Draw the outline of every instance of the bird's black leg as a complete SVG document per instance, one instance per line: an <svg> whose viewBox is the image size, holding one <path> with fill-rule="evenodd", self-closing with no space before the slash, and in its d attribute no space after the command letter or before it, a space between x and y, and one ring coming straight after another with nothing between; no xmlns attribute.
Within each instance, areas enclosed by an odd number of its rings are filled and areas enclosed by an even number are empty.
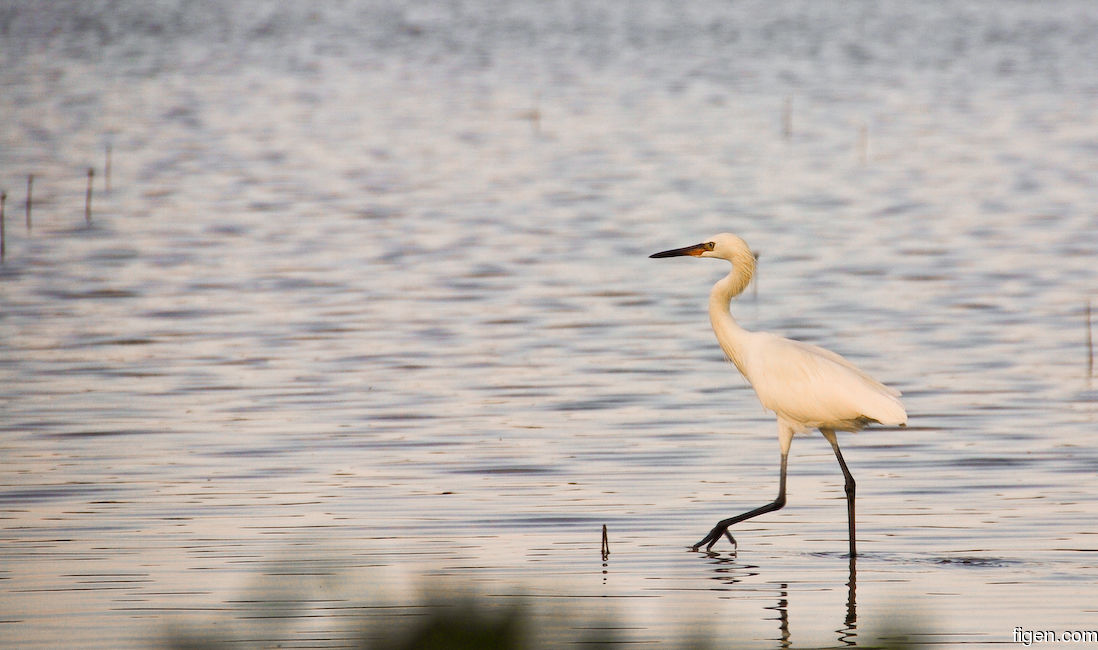
<svg viewBox="0 0 1098 650"><path fill-rule="evenodd" d="M726 536L735 546L736 542L728 530L731 525L757 516L780 509L785 505L786 478L788 451L783 451L781 458L779 486L779 494L773 502L733 517L718 522L708 535L693 546L693 551L704 545L707 551L711 549L722 536Z"/></svg>
<svg viewBox="0 0 1098 650"><path fill-rule="evenodd" d="M845 479L844 489L847 501L848 520L849 554L851 558L856 556L855 496L856 484L844 460L833 431L821 429L821 432L829 442L833 449Z"/></svg>

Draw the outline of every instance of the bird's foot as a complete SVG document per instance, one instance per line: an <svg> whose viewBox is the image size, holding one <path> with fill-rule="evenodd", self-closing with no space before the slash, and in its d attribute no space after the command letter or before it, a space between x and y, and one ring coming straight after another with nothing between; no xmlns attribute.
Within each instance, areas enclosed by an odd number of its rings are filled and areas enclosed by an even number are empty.
<svg viewBox="0 0 1098 650"><path fill-rule="evenodd" d="M722 536L726 537L732 544L734 548L738 547L737 542L729 531L727 526L722 526L719 524L713 528L707 536L692 547L693 551L697 551L701 546L706 545L706 551L710 551L712 548Z"/></svg>

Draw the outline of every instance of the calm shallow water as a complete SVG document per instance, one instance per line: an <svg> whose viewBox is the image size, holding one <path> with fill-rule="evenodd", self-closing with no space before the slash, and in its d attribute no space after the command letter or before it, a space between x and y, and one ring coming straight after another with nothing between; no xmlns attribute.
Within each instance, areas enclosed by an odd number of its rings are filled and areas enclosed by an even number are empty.
<svg viewBox="0 0 1098 650"><path fill-rule="evenodd" d="M691 5L648 2L624 4L465 3L414 7L365 1L318 9L211 3L131 8L4 4L0 13L0 186L8 191L7 257L0 271L0 635L21 647L51 647L76 635L86 647L153 646L184 625L266 645L342 646L362 619L416 614L421 595L457 583L502 606L522 597L549 611L566 604L620 627L621 640L658 647L695 626L750 647L865 644L893 629L930 644L979 646L1013 641L1013 629L1098 630L1098 608L1089 600L1098 573L1095 380L1088 378L1084 307L1094 296L1098 225L1098 74L1093 67L1098 11L1084 1L1047 8L1007 3L859 5L842 9L806 4ZM721 262L647 259L649 252L692 243L722 229L741 233L761 255L757 285L732 306L741 323L833 347L905 394L910 426L845 436L843 450L859 483L859 556L854 574L847 560L841 473L819 435L794 441L787 508L738 527L739 554L686 551L718 519L772 500L777 480L776 425L718 350L704 314L706 290L725 270ZM97 168L93 225L82 223L86 167ZM33 230L23 227L24 186L35 173ZM599 556L601 525L609 527L610 559ZM112 146L111 190L105 192L103 159Z"/></svg>

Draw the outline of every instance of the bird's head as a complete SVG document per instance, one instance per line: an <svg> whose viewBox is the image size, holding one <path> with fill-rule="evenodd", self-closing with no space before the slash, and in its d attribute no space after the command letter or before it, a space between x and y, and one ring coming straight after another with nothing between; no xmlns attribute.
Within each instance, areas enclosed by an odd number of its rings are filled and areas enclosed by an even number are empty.
<svg viewBox="0 0 1098 650"><path fill-rule="evenodd" d="M713 236L701 243L686 247L668 250L652 254L650 258L661 258L679 256L709 257L728 260L735 265L747 264L749 259L752 266L756 257L742 238L730 233L722 233Z"/></svg>

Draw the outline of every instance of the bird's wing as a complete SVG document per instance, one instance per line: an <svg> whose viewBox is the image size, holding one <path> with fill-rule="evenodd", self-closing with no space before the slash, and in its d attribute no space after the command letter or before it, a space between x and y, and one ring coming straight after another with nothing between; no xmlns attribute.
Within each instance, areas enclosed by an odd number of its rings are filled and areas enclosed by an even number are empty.
<svg viewBox="0 0 1098 650"><path fill-rule="evenodd" d="M859 428L858 422L874 420L889 424L899 424L906 421L906 414L899 400L899 391L880 383L839 355L820 347L766 333L755 333L755 339L744 362L744 370L763 406L783 417L806 428L827 427L837 429Z"/></svg>
<svg viewBox="0 0 1098 650"><path fill-rule="evenodd" d="M875 388L895 397L899 397L902 393L898 390L881 383L863 371L848 360L835 352L821 347L795 340L776 337L785 342L794 346L809 355L822 358L835 363L854 373L867 383Z"/></svg>

